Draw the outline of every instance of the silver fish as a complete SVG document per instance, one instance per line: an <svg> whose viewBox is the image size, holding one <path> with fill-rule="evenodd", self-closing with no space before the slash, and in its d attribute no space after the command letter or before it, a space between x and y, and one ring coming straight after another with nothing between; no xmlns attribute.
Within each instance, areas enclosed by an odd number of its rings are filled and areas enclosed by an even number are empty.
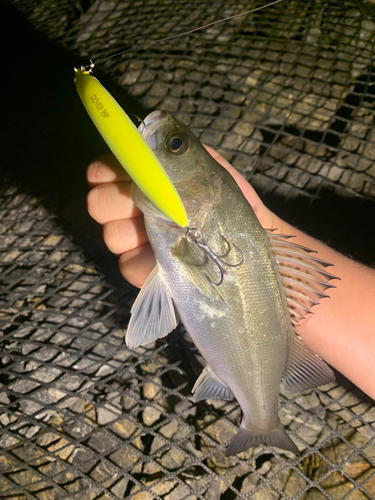
<svg viewBox="0 0 375 500"><path fill-rule="evenodd" d="M298 453L298 449L281 424L278 414L279 388L282 381L289 392L297 392L335 380L332 370L305 345L296 333L294 326L324 294L334 276L324 270L329 264L310 256L308 249L291 243L288 236L278 235L261 227L250 205L229 173L211 157L193 134L184 124L160 111L149 114L140 127L141 132L158 157L179 193L189 217L189 230L176 226L155 208L137 187L133 187L133 199L144 213L148 235L158 262L135 301L126 336L128 347L135 347L165 336L176 327L180 319L207 364L193 388L195 402L209 398L236 399L244 414L239 431L227 446L227 455L233 455L259 444L266 444Z"/></svg>

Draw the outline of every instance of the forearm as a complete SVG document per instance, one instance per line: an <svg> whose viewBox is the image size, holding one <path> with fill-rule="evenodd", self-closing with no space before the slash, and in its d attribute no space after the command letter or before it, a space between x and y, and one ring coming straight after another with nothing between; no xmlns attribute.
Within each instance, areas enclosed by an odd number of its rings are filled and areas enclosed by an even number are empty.
<svg viewBox="0 0 375 500"><path fill-rule="evenodd" d="M283 234L297 235L292 241L300 244L318 252L317 257L335 265L327 270L341 279L330 282L337 288L328 289L325 293L331 297L320 300L320 304L312 308L313 314L308 315L301 323L297 330L307 345L314 351L371 397L375 399L375 271L344 256L320 242L294 228L274 216L273 227L278 227Z"/></svg>
<svg viewBox="0 0 375 500"><path fill-rule="evenodd" d="M253 208L263 228L278 229L279 233L295 235L293 241L318 252L318 257L335 265L327 270L341 279L332 282L336 287L325 292L331 298L324 298L319 305L313 307L313 313L300 323L298 331L308 346L365 392L375 399L375 364L373 359L375 354L375 271L347 258L284 222L267 209L248 182L215 151L207 147L210 154L232 174ZM132 204L130 194L130 180L124 170L112 156L106 156L101 160L93 163L88 170L88 179L91 186L95 186L88 196L88 206L90 214L99 222L104 224L104 234L106 243L115 253L120 254L120 269L124 277L134 285L141 287L156 263L137 209Z"/></svg>

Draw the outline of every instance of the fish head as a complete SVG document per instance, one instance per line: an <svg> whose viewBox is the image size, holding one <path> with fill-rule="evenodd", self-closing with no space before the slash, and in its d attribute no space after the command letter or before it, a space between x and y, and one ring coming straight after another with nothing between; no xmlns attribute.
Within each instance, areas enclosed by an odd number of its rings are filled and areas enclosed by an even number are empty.
<svg viewBox="0 0 375 500"><path fill-rule="evenodd" d="M189 220L190 227L201 227L209 210L220 201L222 178L220 173L223 169L211 156L187 126L180 121L160 110L156 110L148 115L139 126L139 130L160 161L179 194L185 207Z"/></svg>

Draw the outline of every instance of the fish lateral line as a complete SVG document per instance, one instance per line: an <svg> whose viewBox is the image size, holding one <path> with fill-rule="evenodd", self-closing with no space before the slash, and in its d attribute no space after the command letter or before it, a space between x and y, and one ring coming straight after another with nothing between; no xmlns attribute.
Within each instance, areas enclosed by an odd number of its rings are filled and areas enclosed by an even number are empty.
<svg viewBox="0 0 375 500"><path fill-rule="evenodd" d="M244 16L248 15L255 12L268 8L285 1L286 0L275 0L271 2L247 11L242 12L217 20L187 31L173 35L160 39L147 42L141 44L119 52L99 60L94 64L90 59L90 64L80 68L90 68L92 72L92 70L95 65L106 61L110 59L115 58L127 53L157 44L162 42L167 41L181 37L227 21Z"/></svg>
<svg viewBox="0 0 375 500"><path fill-rule="evenodd" d="M216 283L212 281L210 277L206 273L205 276L206 278L211 285L216 287L222 284L226 273L225 266L231 267L235 268L240 266L244 263L245 259L244 253L240 250L238 246L232 243L233 246L241 256L241 261L235 264L231 264L225 261L216 254L209 246L203 238L199 230L192 228L188 228L185 234L187 241L196 243L209 257L216 264L219 269L220 275L220 280ZM231 246L227 239L222 235L220 234L228 246L229 252Z"/></svg>

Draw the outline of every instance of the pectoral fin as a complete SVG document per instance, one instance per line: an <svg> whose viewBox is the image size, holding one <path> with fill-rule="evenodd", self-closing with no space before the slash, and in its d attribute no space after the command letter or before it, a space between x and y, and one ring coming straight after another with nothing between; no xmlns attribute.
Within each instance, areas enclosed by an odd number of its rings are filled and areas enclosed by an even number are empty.
<svg viewBox="0 0 375 500"><path fill-rule="evenodd" d="M126 335L126 343L128 347L135 347L149 343L168 334L178 325L179 319L171 296L162 281L157 267L155 267L143 286L131 310L132 315L129 323Z"/></svg>
<svg viewBox="0 0 375 500"><path fill-rule="evenodd" d="M215 399L232 400L234 396L230 389L221 382L207 365L202 372L198 378L192 390L194 397L195 402L197 402L211 398Z"/></svg>
<svg viewBox="0 0 375 500"><path fill-rule="evenodd" d="M334 381L335 377L333 372L325 362L317 355L312 352L296 334L293 334L291 344L288 362L286 372L283 381L286 390L291 393L295 393L303 391L310 388L314 388L328 383Z"/></svg>

